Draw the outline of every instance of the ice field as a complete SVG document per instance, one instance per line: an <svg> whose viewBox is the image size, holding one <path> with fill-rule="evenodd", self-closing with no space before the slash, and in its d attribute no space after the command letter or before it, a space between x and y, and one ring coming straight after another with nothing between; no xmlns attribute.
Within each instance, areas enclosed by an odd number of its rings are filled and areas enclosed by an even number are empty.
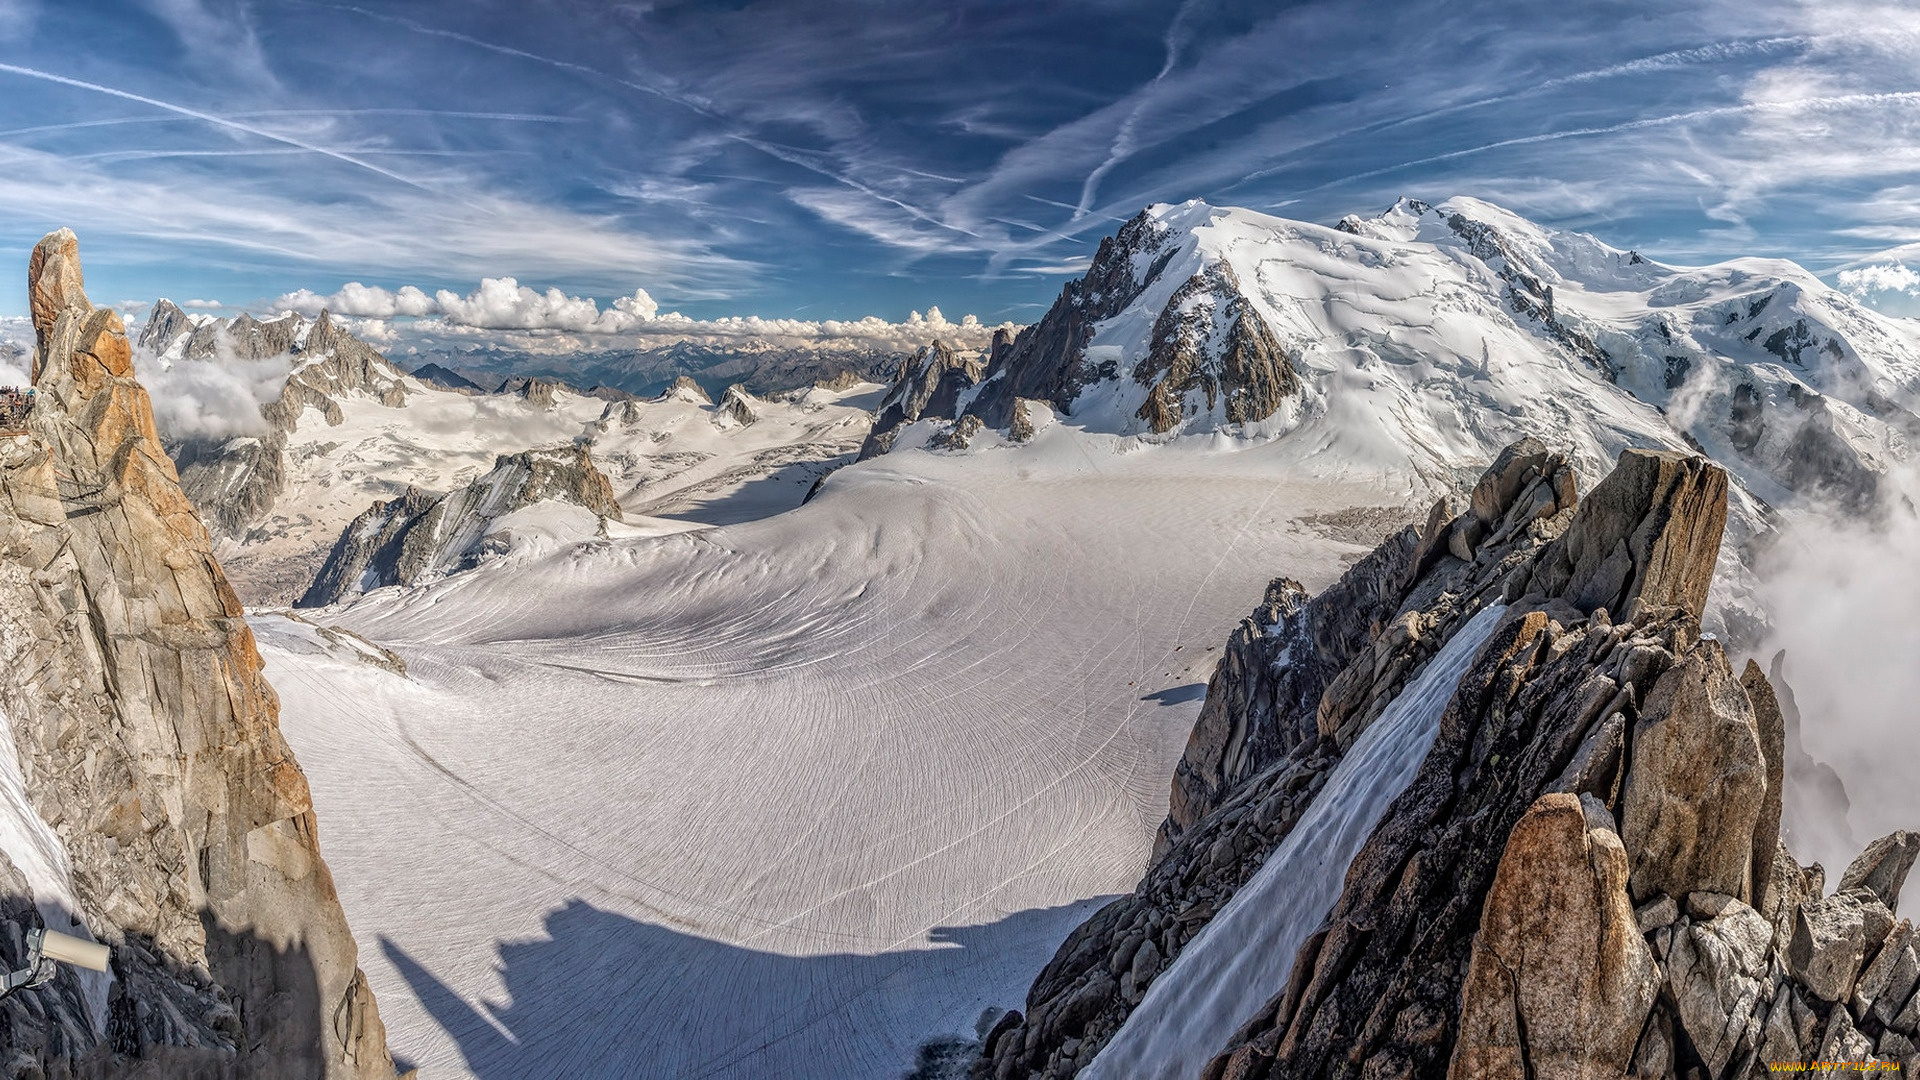
<svg viewBox="0 0 1920 1080"><path fill-rule="evenodd" d="M1295 520L1337 506L1405 501L1388 482L1281 480L1260 448L1231 454L1062 434L1033 449L965 455L896 454L837 473L819 499L787 514L712 530L587 544L534 561L503 562L415 591L386 590L316 619L348 628L404 657L406 678L370 662L365 649L275 614L254 618L287 733L313 784L327 854L398 1055L428 1076L880 1077L904 1074L927 1039L970 1034L984 1008L1015 1005L1060 940L1101 901L1136 883L1218 646L1279 572L1323 588L1364 545Z"/></svg>

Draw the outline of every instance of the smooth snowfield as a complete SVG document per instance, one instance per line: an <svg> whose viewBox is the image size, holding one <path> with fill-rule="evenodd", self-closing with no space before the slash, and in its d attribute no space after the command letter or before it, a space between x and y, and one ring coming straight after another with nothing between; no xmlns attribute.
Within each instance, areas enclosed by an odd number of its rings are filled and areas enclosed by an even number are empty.
<svg viewBox="0 0 1920 1080"><path fill-rule="evenodd" d="M1480 612L1443 647L1422 673L1355 742L1295 828L1249 881L1152 985L1144 999L1082 1076L1089 1080L1179 1080L1197 1076L1214 1054L1225 1048L1233 1032L1286 988L1295 958L1308 934L1322 924L1340 895L1349 866L1389 805L1413 778L1432 743L1441 718L1462 676L1506 609L1495 604Z"/></svg>
<svg viewBox="0 0 1920 1080"><path fill-rule="evenodd" d="M583 544L537 560L504 560L415 591L384 590L318 620L340 624L404 656L409 678L368 663L368 652L276 615L255 617L287 733L312 781L330 863L397 1053L428 1076L899 1077L927 1039L971 1033L986 1006L1013 1006L1073 924L1138 880L1219 643L1279 572L1320 588L1371 544L1298 519L1355 504L1405 506L1409 486L1284 478L1267 446L1233 453L1090 437L1053 426L1032 448L964 454L896 453L837 473L814 502L778 517L705 531Z"/></svg>

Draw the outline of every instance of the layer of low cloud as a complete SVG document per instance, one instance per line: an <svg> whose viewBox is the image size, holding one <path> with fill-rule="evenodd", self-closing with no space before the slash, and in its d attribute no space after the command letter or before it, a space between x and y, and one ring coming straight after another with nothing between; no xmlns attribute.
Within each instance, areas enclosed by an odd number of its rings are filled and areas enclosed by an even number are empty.
<svg viewBox="0 0 1920 1080"><path fill-rule="evenodd" d="M261 360L238 359L225 352L207 360L163 363L145 352L136 356L136 370L151 399L159 432L167 439L223 439L267 434L268 428L260 407L278 398L295 363L289 355Z"/></svg>
<svg viewBox="0 0 1920 1080"><path fill-rule="evenodd" d="M1877 293L1901 293L1909 295L1920 295L1920 274L1904 264L1888 263L1841 271L1836 278L1840 288L1857 296L1867 297Z"/></svg>
<svg viewBox="0 0 1920 1080"><path fill-rule="evenodd" d="M1888 520L1873 524L1837 515L1809 517L1787 527L1762 563L1762 597L1774 626L1765 651L1786 649L1785 674L1803 715L1803 742L1810 753L1832 765L1846 784L1852 805L1847 817L1855 847L1895 829L1920 829L1920 789L1912 780L1920 762L1920 743L1915 740L1914 702L1920 701L1920 618L1920 522L1911 499L1920 489L1920 477L1909 471L1889 482L1906 495L1894 498ZM1831 884L1855 855L1835 834L1804 838L1797 858L1824 863ZM1920 889L1908 887L1908 900L1920 900Z"/></svg>
<svg viewBox="0 0 1920 1080"><path fill-rule="evenodd" d="M813 320L744 316L698 319L676 312L663 312L645 289L638 288L603 307L594 298L567 294L556 288L537 290L509 277L483 279L478 288L463 295L443 288L430 293L412 285L392 290L351 281L327 296L305 289L281 296L271 305L276 312L294 311L310 317L323 310L355 319L363 335L386 342L431 334L470 339L502 336L559 338L555 345L654 344L672 340L727 341L761 340L781 344L840 344L907 350L938 337L969 348L986 344L995 329L970 314L953 322L935 306L894 323L872 315L858 320Z"/></svg>
<svg viewBox="0 0 1920 1080"><path fill-rule="evenodd" d="M0 317L0 386L26 386L30 379L31 352L33 332L29 321L22 317Z"/></svg>

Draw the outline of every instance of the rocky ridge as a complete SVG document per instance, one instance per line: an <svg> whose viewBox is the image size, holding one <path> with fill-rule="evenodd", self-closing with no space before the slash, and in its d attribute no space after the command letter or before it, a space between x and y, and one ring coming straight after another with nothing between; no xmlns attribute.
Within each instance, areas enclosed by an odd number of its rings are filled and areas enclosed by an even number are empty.
<svg viewBox="0 0 1920 1080"><path fill-rule="evenodd" d="M938 339L902 361L891 388L878 407L874 424L860 452L862 461L890 450L901 428L924 417L951 420L958 413L964 393L980 383L984 366L978 356L957 352ZM1000 338L996 348L1004 348L1004 338Z"/></svg>
<svg viewBox="0 0 1920 1080"><path fill-rule="evenodd" d="M1027 996L987 1037L977 1077L1072 1076L1100 1054L1160 977L1293 829L1347 749L1467 619L1491 602L1510 606L1454 693L1426 760L1354 859L1333 912L1295 958L1290 984L1219 1048L1206 1077L1607 1075L1744 1077L1765 1072L1764 1061L1911 1056L1918 967L1909 930L1892 911L1917 842L1901 833L1870 846L1833 896L1823 896L1820 868L1801 868L1779 838L1787 765L1796 755L1772 684L1754 664L1738 675L1699 621L1727 513L1727 475L1699 457L1634 450L1581 502L1567 458L1531 441L1505 450L1462 506L1442 498L1423 525L1396 533L1319 598L1281 578L1223 653L1178 774L1155 862L1133 894L1106 907L1067 939Z"/></svg>
<svg viewBox="0 0 1920 1080"><path fill-rule="evenodd" d="M405 374L375 349L337 324L326 310L310 323L293 312L264 323L244 314L233 319L193 318L164 298L156 303L140 334L138 346L161 363L202 363L225 359L260 360L289 355L296 363L277 399L262 406L263 433L225 438L171 439L167 445L188 496L216 536L238 537L269 513L285 490L288 436L297 429L307 409L316 411L323 422L336 427L343 421L338 398L345 393L364 393L389 406L403 405L408 393Z"/></svg>
<svg viewBox="0 0 1920 1080"><path fill-rule="evenodd" d="M489 553L511 545L505 518L545 502L583 507L598 519L601 536L607 520L622 516L609 480L593 463L584 445L574 444L562 447L540 448L498 457L493 470L465 487L440 497L411 487L398 499L377 502L347 526L297 607L314 607L337 603L380 586L416 584L468 566ZM608 412L613 414L619 403L609 403Z"/></svg>
<svg viewBox="0 0 1920 1080"><path fill-rule="evenodd" d="M14 921L0 939L0 958L17 965L21 931L32 919L71 914L113 949L112 981L82 982L67 968L42 990L17 992L0 1002L0 1057L12 1075L96 1077L393 1077L384 1032L323 858L307 783L277 727L277 705L243 614L161 442L119 316L86 300L74 234L61 229L35 247L29 270L37 399L27 434L0 440L0 651L5 660L0 697L27 802L15 827L62 850L69 873L16 849L0 868L0 912Z"/></svg>

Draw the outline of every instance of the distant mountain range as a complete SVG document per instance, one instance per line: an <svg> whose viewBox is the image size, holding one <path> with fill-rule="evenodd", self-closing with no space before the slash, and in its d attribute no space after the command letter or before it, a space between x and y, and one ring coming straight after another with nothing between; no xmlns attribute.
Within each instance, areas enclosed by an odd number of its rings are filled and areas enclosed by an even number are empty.
<svg viewBox="0 0 1920 1080"><path fill-rule="evenodd" d="M842 367L833 369L820 389L793 353L770 349L758 376L788 391L760 398L732 383L710 396L692 375L676 375L649 398L598 383L588 390L518 371L481 383L432 362L409 373L324 311L311 320L292 312L270 320L190 314L164 298L154 305L137 339L144 363L181 373L285 357L292 367L255 423L233 416L239 436L161 431L188 496L219 543L220 557L242 599L251 604L332 603L383 585L414 584L472 564L478 557L606 536L608 526L663 532L693 526L666 521L759 480L755 503L774 511L798 503L821 474L852 456L871 425L862 397L876 389ZM689 348L675 362L711 381L729 365L698 367L696 360L718 355Z"/></svg>
<svg viewBox="0 0 1920 1080"><path fill-rule="evenodd" d="M690 378L717 399L727 386L738 383L754 394L766 395L820 384L846 386L858 382L887 381L894 377L905 353L874 346L786 345L756 340L720 345L685 340L654 348L597 350L557 354L523 352L494 345L465 350L427 351L408 357L408 362L488 387L515 375L554 378L579 387L603 386L645 397L657 396L681 377Z"/></svg>

